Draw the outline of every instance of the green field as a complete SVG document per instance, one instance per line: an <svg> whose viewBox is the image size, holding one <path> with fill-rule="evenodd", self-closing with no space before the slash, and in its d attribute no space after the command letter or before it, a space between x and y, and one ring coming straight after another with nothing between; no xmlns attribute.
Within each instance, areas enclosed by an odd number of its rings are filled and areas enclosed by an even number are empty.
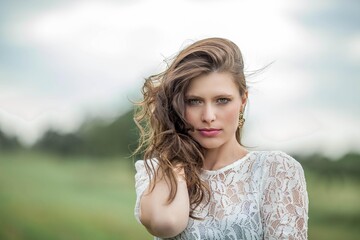
<svg viewBox="0 0 360 240"><path fill-rule="evenodd" d="M62 158L58 156L27 152L9 154L1 153L0 160L0 239L24 239L37 240L64 239L68 240L75 239L153 239L142 226L137 223L133 216L133 209L135 200L134 181L134 170L131 166L131 160L118 159ZM360 236L360 200L359 181L351 178L333 179L320 177L306 169L307 182L310 199L309 239L321 240L356 239Z"/></svg>
<svg viewBox="0 0 360 240"><path fill-rule="evenodd" d="M133 217L133 210L135 198L133 171L130 164L119 159L63 159L59 157L40 154L23 153L17 154L0 155L0 239L32 239L36 240L63 239L152 239Z"/></svg>

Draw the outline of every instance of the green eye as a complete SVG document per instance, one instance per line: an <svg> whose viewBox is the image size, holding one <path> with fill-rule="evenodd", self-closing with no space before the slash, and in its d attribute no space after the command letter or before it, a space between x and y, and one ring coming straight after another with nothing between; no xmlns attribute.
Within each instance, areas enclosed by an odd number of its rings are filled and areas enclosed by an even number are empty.
<svg viewBox="0 0 360 240"><path fill-rule="evenodd" d="M186 103L189 105L197 105L201 103L201 100L197 99L190 99L186 100Z"/></svg>
<svg viewBox="0 0 360 240"><path fill-rule="evenodd" d="M229 98L220 98L216 101L221 104L225 104L231 101Z"/></svg>

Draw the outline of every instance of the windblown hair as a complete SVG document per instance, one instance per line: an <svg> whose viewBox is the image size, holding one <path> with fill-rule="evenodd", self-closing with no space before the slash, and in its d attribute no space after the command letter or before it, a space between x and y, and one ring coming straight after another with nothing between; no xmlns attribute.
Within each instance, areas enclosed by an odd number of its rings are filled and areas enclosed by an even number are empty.
<svg viewBox="0 0 360 240"><path fill-rule="evenodd" d="M144 99L138 103L134 119L140 131L140 139L136 153L142 152L144 156L146 169L149 175L154 176L151 181L151 190L154 189L157 173L151 159L157 159L159 167L157 171L161 171L171 188L168 200L169 204L174 200L177 190L177 183L176 176L173 170L175 166L183 166L191 205L190 217L196 218L193 214L194 209L210 195L208 186L200 178L204 157L204 148L187 133L194 128L185 120L185 94L192 79L213 72L226 72L231 74L239 89L240 97L244 94L247 88L245 80L243 59L240 51L236 44L226 39L220 38L209 38L195 42L181 51L164 72L147 78L142 89ZM240 128L236 134L237 141L241 144Z"/></svg>

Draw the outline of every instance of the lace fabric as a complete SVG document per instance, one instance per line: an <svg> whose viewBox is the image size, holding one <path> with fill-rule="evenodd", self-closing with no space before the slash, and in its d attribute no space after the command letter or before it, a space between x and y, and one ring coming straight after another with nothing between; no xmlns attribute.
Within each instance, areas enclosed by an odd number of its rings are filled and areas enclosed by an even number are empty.
<svg viewBox="0 0 360 240"><path fill-rule="evenodd" d="M231 164L215 171L203 170L201 178L208 183L211 191L210 202L201 204L193 214L204 219L200 220L189 219L188 225L184 231L172 239L244 239L248 240L263 239L307 239L308 205L308 198L303 169L297 161L282 151L251 151L247 155ZM137 197L135 207L135 216L139 223L140 211L140 198L147 187L151 176L147 175L143 160L135 162L137 172L135 176Z"/></svg>

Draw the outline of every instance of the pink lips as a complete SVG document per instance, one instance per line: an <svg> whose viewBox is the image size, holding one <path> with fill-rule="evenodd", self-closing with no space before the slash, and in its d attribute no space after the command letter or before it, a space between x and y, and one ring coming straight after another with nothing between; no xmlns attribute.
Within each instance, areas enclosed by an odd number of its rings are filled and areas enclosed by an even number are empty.
<svg viewBox="0 0 360 240"><path fill-rule="evenodd" d="M213 137L219 134L221 130L219 129L215 129L211 128L207 129L203 128L205 129L198 129L198 130L202 136L207 137Z"/></svg>

